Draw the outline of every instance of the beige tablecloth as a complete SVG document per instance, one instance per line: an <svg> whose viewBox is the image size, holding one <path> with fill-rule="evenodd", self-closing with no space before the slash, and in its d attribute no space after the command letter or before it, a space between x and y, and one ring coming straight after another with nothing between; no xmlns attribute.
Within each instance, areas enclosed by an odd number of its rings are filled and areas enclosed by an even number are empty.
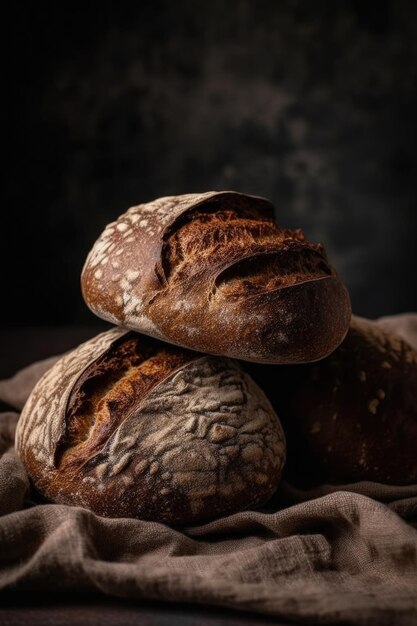
<svg viewBox="0 0 417 626"><path fill-rule="evenodd" d="M264 510L243 512L202 525L176 530L161 524L138 520L100 518L83 508L31 503L28 478L13 448L13 435L18 413L36 380L51 363L51 359L25 369L10 380L0 382L0 397L17 411L0 414L0 590L98 590L113 596L202 603L249 610L307 624L329 623L391 625L417 625L417 486L390 487L373 483L361 483L343 486L322 485L307 493L285 483ZM380 323L395 329L412 343L417 344L417 315L404 315L393 318L383 318Z"/></svg>

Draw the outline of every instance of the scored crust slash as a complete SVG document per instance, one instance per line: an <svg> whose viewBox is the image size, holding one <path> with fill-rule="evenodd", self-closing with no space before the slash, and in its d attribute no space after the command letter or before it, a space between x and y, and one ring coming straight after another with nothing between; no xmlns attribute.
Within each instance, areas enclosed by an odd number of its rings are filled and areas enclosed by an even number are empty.
<svg viewBox="0 0 417 626"><path fill-rule="evenodd" d="M85 301L95 314L111 322L193 350L251 361L269 363L298 363L315 361L328 355L341 343L348 329L351 312L349 294L330 264L321 245L308 243L301 231L282 228L275 223L273 206L266 199L232 192L209 192L163 198L133 207L106 228L91 250L82 273L82 288Z"/></svg>
<svg viewBox="0 0 417 626"><path fill-rule="evenodd" d="M25 406L18 424L16 444L20 456L37 489L47 498L56 502L85 506L101 515L112 517L137 517L175 524L201 520L260 505L277 489L285 459L285 440L280 423L264 393L234 361L184 350L138 334L116 329L97 336L58 361L38 383Z"/></svg>

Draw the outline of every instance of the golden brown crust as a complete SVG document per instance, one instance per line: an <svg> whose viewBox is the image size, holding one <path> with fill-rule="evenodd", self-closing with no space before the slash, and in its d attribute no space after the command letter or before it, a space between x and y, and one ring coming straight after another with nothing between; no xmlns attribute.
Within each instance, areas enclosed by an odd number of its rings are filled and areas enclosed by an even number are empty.
<svg viewBox="0 0 417 626"><path fill-rule="evenodd" d="M131 332L112 344L102 357L98 359L85 369L73 388L69 397L66 412L66 428L59 442L57 453L60 468L64 470L70 465L81 465L101 449L110 436L122 422L152 389L178 369L199 356L195 353L169 345L165 345Z"/></svg>
<svg viewBox="0 0 417 626"><path fill-rule="evenodd" d="M233 361L196 354L135 334L110 331L109 341L104 333L61 359L35 388L21 415L16 440L19 454L36 487L44 497L55 502L84 506L101 515L115 517L137 517L175 524L189 523L259 505L266 501L277 487L285 458L285 439L279 422L264 394ZM82 366L76 377L71 367L66 389L62 382L62 373L77 360L79 354ZM58 432L60 436L49 442L50 434ZM65 402L55 402L63 394ZM94 348L96 340L101 348Z"/></svg>
<svg viewBox="0 0 417 626"><path fill-rule="evenodd" d="M347 332L350 316L350 301L346 290L326 257L322 246L308 243L301 232L281 228L274 222L273 207L266 200L232 192L206 194L165 198L132 208L106 229L91 251L82 274L83 293L88 306L98 315L116 323L198 351L269 363L287 363L317 360L334 350Z"/></svg>
<svg viewBox="0 0 417 626"><path fill-rule="evenodd" d="M316 364L283 369L271 376L267 385L263 376L263 386L283 420L288 437L290 462L287 468L292 477L304 484L310 481L346 482L368 480L391 484L411 484L417 482L417 353L401 338L383 329L377 323L354 316L346 339L332 355ZM251 370L252 375L261 382L263 373Z"/></svg>

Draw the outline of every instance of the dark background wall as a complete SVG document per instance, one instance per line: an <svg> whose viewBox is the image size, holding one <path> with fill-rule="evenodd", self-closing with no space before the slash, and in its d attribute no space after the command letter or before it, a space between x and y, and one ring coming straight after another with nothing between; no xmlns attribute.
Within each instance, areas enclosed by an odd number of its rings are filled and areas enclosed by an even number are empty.
<svg viewBox="0 0 417 626"><path fill-rule="evenodd" d="M8 167L2 216L2 292L8 303L2 309L5 324L97 323L81 301L79 275L86 254L105 224L131 205L163 195L214 189L233 189L271 197L282 225L301 227L310 239L323 241L330 257L350 289L355 312L370 316L417 309L416 267L417 14L414 1L354 1L179 1L173 2L112 3L111 10L96 2L79 6L42 3L16 7L7 24L9 77L6 100L10 108L6 122L7 140L4 152Z"/></svg>

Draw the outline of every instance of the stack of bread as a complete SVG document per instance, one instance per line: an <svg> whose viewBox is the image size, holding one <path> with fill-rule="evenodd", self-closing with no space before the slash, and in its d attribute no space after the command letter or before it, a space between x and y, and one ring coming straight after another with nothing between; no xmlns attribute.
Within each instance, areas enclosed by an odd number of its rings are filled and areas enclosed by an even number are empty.
<svg viewBox="0 0 417 626"><path fill-rule="evenodd" d="M282 228L275 222L273 206L265 199L232 192L210 192L202 194L167 197L133 207L106 228L89 253L82 274L82 290L86 303L96 315L116 325L62 357L37 384L23 409L16 435L16 447L36 490L49 501L86 507L103 516L134 517L174 524L193 523L265 504L279 486L286 458L290 473L309 479L316 474L329 481L372 480L403 485L417 480L417 355L409 345L370 322L352 317L349 295L320 245L307 242L301 231Z"/></svg>

